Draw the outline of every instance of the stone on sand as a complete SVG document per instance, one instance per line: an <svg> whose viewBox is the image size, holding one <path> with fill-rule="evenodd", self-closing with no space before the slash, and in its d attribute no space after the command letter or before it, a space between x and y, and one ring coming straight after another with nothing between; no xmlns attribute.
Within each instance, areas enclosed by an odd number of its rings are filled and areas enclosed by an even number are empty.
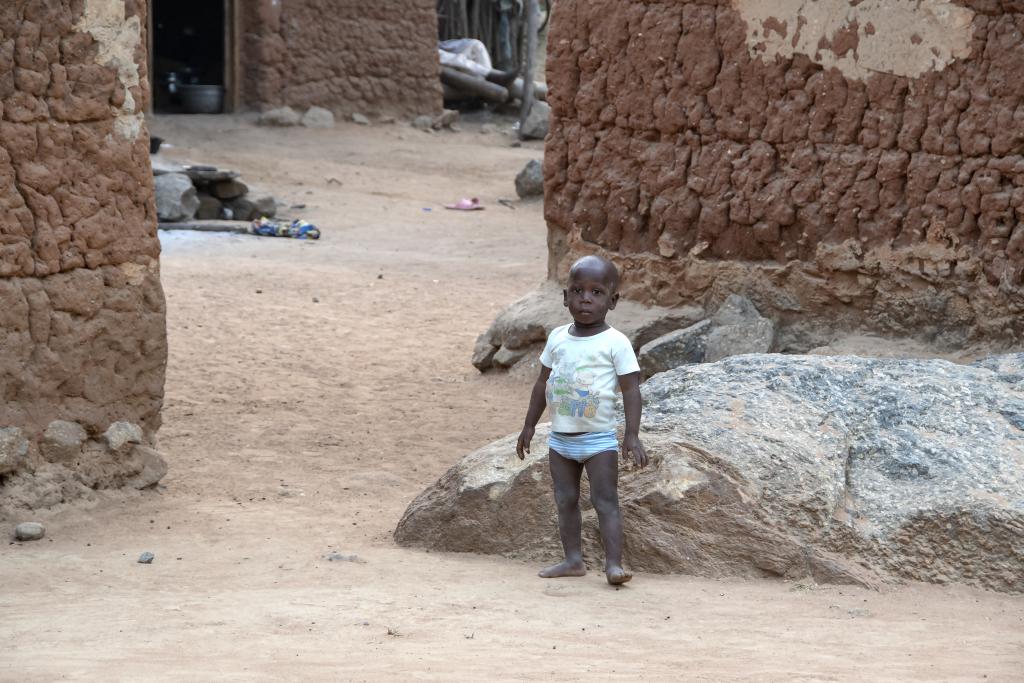
<svg viewBox="0 0 1024 683"><path fill-rule="evenodd" d="M39 540L43 538L45 534L45 528L43 524L36 522L26 522L17 525L15 529L15 536L16 540L25 542Z"/></svg>
<svg viewBox="0 0 1024 683"><path fill-rule="evenodd" d="M642 386L646 409L641 437L652 459L645 470L625 469L619 478L629 565L640 571L689 573L704 576L778 577L867 585L897 579L970 584L997 591L1024 592L1024 376L1024 353L991 358L967 367L940 360L901 360L848 357L742 355L707 364L687 365L656 375ZM516 436L512 434L465 457L410 504L394 535L399 544L448 551L490 553L543 562L560 556L545 448L538 448L522 462L514 456ZM601 558L597 519L583 492L584 551L592 562ZM549 426L543 425L535 438L541 442Z"/></svg>

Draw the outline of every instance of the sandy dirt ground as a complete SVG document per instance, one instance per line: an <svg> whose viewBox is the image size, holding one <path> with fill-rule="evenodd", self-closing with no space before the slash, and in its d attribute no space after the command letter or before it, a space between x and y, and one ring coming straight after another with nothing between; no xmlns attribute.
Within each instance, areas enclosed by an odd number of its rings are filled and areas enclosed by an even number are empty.
<svg viewBox="0 0 1024 683"><path fill-rule="evenodd" d="M246 180L269 188L324 230L320 243L237 236L164 233L162 271L167 296L170 352L161 443L172 467L160 491L104 494L94 501L37 514L49 529L43 542L4 545L0 561L0 681L101 680L708 680L821 681L1024 680L1024 598L972 590L914 585L875 591L772 581L713 580L640 574L627 588L612 590L597 571L582 579L540 581L531 565L490 557L429 553L396 548L390 536L407 503L462 455L498 436L519 430L527 399L527 377L478 374L468 363L475 337L503 306L540 281L545 273L544 227L539 203L500 206L495 200L514 197L512 178L528 159L541 156L539 143L514 149L508 138L467 122L461 132L428 135L401 125L341 126L331 131L258 129L239 117L158 118L153 131L176 145L167 155L237 168ZM442 210L441 203L478 195L488 210L462 214ZM357 561L326 561L330 552L357 556ZM135 562L144 550L156 554L151 566Z"/></svg>

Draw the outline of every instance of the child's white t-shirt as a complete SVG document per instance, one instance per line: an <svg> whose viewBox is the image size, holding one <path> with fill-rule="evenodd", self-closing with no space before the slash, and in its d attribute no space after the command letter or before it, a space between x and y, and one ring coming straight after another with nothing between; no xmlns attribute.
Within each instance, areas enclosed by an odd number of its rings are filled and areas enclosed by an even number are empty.
<svg viewBox="0 0 1024 683"><path fill-rule="evenodd" d="M541 364L552 369L546 385L546 397L552 423L552 431L569 433L614 431L616 427L615 412L615 399L619 389L619 376L639 371L639 366L631 344L625 335L613 328L588 337L576 337L569 334L570 324L552 330L540 358Z"/></svg>

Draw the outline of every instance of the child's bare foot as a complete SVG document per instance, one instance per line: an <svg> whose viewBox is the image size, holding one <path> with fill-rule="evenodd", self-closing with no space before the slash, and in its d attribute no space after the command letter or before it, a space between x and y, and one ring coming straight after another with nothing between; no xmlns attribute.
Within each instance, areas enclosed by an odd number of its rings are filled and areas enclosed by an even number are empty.
<svg viewBox="0 0 1024 683"><path fill-rule="evenodd" d="M550 567L543 569L538 572L538 576L542 578L579 577L585 576L586 571L585 565L581 562L571 562L567 560Z"/></svg>
<svg viewBox="0 0 1024 683"><path fill-rule="evenodd" d="M621 585L629 582L632 578L632 574L621 567L617 566L606 567L606 577L609 584L614 585Z"/></svg>

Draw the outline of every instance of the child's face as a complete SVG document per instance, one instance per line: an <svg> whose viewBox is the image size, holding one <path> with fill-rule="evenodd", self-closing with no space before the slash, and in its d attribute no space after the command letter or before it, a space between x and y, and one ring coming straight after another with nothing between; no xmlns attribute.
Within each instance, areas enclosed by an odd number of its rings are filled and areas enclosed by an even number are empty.
<svg viewBox="0 0 1024 683"><path fill-rule="evenodd" d="M584 269L569 280L567 287L564 291L564 305L568 307L575 323L585 326L603 323L608 311L614 309L619 297L604 272L590 269Z"/></svg>

